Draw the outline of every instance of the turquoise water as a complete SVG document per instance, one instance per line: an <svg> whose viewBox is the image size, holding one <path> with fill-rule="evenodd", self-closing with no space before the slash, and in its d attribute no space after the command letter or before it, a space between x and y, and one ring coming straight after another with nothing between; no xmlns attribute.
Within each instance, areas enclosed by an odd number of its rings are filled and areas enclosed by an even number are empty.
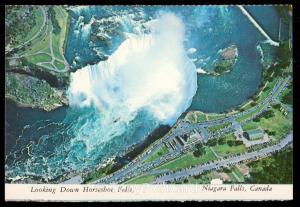
<svg viewBox="0 0 300 207"><path fill-rule="evenodd" d="M101 136L101 131L112 126L101 126L98 117L100 117L99 110L92 108L75 109L63 107L48 113L35 109L17 107L14 103L8 101L6 104L6 112L7 116L5 124L6 128L5 136L6 140L6 176L12 178L19 176L26 178L30 177L45 182L59 178L62 175L71 172L89 170L93 169L102 162L104 158L108 158L124 151L125 147L131 145L135 142L142 141L157 125L154 119L144 111L140 112L135 119L130 122L126 127L127 130L121 135L112 137L108 140ZM154 120L147 123L146 128L143 119Z"/></svg>
<svg viewBox="0 0 300 207"><path fill-rule="evenodd" d="M136 8L131 12L143 11L146 15L146 19L154 15L160 10L173 12L183 19L187 30L186 35L187 37L186 48L196 47L197 51L191 58L197 57L196 66L207 70L211 70L218 51L233 44L237 45L239 54L239 58L233 69L232 73L226 74L220 77L204 76L198 75L198 90L190 109L195 110L201 110L205 112L222 112L242 103L256 92L259 86L262 66L260 60L260 54L256 46L265 39L246 17L241 12L237 7L233 6L224 7L212 6L184 6L160 7L140 7ZM90 35L93 31L93 26L89 32L85 31L80 37L75 33L70 32L67 47L66 58L71 64L77 56L81 60L73 68L80 68L91 62L98 62L99 58L93 49L98 49L109 56L119 45L122 41L121 37L116 38L111 46L101 47L100 43L90 44ZM279 18L276 12L272 7L264 6L254 7L248 6L247 8L259 22L271 37L277 40ZM84 17L84 23L91 24L92 15L97 17L98 13L105 17L110 15L102 12L104 8L94 7L92 9L88 8L77 9L72 13L74 18L72 20L71 31L76 30L75 26L80 16ZM110 9L114 10L121 11L127 10L122 7ZM287 28L282 28L283 34L287 33ZM131 31L129 26L125 31Z"/></svg>
<svg viewBox="0 0 300 207"><path fill-rule="evenodd" d="M134 32L139 24L156 17L157 12L164 11L173 12L184 21L186 29L186 40L185 45L186 49L196 48L197 52L189 56L196 59L195 65L208 71L212 69L212 65L218 51L233 44L237 45L239 57L231 72L218 77L203 75L198 75L198 90L189 109L195 109L207 112L222 112L242 103L256 92L261 81L262 66L260 53L256 47L265 39L258 31L236 7L198 6L157 7L138 7L134 8L120 7L85 7L71 11L72 18L66 46L66 57L74 70L79 69L88 64L93 64L102 60L104 56L108 56L115 51L125 38L121 33L114 33L108 44L98 41L91 41L91 34L98 31L91 19L96 19L120 16L122 24L119 25L118 30L128 32ZM45 182L53 180L69 172L80 172L84 170L92 170L104 160L112 156L122 154L127 147L142 140L160 124L143 109L139 111L135 119L125 124L111 123L107 125L101 125L102 114L96 108L62 108L48 113L37 110L20 108L11 103L7 103L6 114L6 178L13 178L17 176L30 177L36 179L41 179ZM273 7L248 8L275 40L278 32L278 17ZM101 136L102 132L115 126L119 127L121 133L105 137ZM129 17L132 13L137 15Z"/></svg>

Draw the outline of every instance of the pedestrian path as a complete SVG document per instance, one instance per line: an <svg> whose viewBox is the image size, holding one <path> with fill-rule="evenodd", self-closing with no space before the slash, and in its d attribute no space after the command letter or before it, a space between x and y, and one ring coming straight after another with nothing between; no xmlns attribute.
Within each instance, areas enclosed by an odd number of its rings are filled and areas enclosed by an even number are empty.
<svg viewBox="0 0 300 207"><path fill-rule="evenodd" d="M251 15L243 6L239 5L237 6L242 12L250 21L259 31L270 43L271 44L275 46L279 46L279 42L277 42L271 39L271 38L263 29L259 24Z"/></svg>
<svg viewBox="0 0 300 207"><path fill-rule="evenodd" d="M155 183L159 184L164 183L168 181L172 181L182 179L191 176L199 175L205 171L207 171L215 169L219 169L222 167L237 164L243 161L256 159L270 155L270 154L278 151L283 148L287 145L293 142L293 136L292 132L289 134L282 140L277 144L261 149L261 150L243 154L238 156L233 156L226 159L221 159L211 163L208 163L189 168L184 169L173 172L170 172L161 176L156 179Z"/></svg>

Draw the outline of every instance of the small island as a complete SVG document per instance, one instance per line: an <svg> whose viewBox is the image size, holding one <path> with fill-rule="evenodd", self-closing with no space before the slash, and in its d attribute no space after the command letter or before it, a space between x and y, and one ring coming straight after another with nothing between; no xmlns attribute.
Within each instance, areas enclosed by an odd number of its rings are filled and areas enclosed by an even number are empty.
<svg viewBox="0 0 300 207"><path fill-rule="evenodd" d="M118 7L40 5L5 6L5 152L5 184L122 184L199 184L208 186L218 184L231 184L234 191L239 191L241 184L251 184L251 191L263 191L268 184L293 184L293 57L292 16L288 7L268 8L262 18L268 18L268 11L278 10L278 15L269 16L278 20L280 30L289 36L278 38L278 43L272 40L260 25L261 14L252 18L251 13L262 12L253 8L250 13L242 6L236 6L242 13L230 8L224 12L217 7L208 12L221 15L207 15L207 23L194 25L208 8L168 8L173 16L157 17L156 12L166 10L160 6ZM185 27L194 34L171 39ZM81 107L84 100L82 94L96 100L89 106ZM228 25L228 18L245 18L240 15L247 16L244 20ZM251 72L251 78L242 78L246 71ZM104 106L105 110L99 112L97 102ZM112 62L104 66L99 63L108 59ZM78 96L71 97L69 91L78 92ZM255 52L260 52L261 58L251 56ZM158 34L151 36L144 42L145 34ZM262 183L267 184L265 188L255 186ZM79 103L68 104L69 98ZM243 41L228 43L228 39L237 40ZM268 21L262 24L271 28L275 24L267 25ZM160 84L153 90L149 91L154 84ZM144 83L149 84L149 88L141 87ZM148 47L149 39L155 43ZM252 32L239 33L242 29ZM172 123L164 122L172 117ZM182 100L186 100L181 104L173 105ZM64 187L61 192L71 191ZM121 185L118 191L125 191ZM235 65L235 73L230 73ZM77 73L87 69L87 73ZM168 81L176 84L168 86ZM33 187L30 192L38 192ZM134 41L127 45L130 38ZM251 23L244 23L248 18ZM120 47L124 42L126 47Z"/></svg>
<svg viewBox="0 0 300 207"><path fill-rule="evenodd" d="M219 52L219 56L214 66L214 70L213 75L220 75L224 73L230 72L233 66L237 60L238 54L238 50L236 45L232 45L228 47L224 49L223 49Z"/></svg>

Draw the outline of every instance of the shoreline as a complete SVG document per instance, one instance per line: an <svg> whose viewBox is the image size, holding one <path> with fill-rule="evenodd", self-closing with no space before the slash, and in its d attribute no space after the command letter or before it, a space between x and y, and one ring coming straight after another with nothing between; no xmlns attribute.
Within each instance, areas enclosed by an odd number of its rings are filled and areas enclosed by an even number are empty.
<svg viewBox="0 0 300 207"><path fill-rule="evenodd" d="M187 110L183 112L177 120L175 124L171 127L167 125L161 125L159 126L150 133L145 139L140 142L127 147L127 148L123 154L119 156L112 156L109 160L113 161L112 168L113 169L112 173L120 169L126 165L128 163L133 160L153 143L157 140L163 137L172 130L173 127L177 125L178 122L184 118L187 114L187 113L191 111L196 111L189 108ZM82 175L86 173L86 172L75 173L70 171L71 172L68 172L66 177L63 177L63 179L60 175L59 178L53 180L54 182L52 183L57 183L57 181L62 182L67 180L70 179L70 175L72 177L79 175L82 177ZM10 97L4 97L14 102L13 103L17 105L15 106L26 108L38 109L44 112L50 112L64 106L64 105L58 107L50 111L48 111L38 108L32 108L30 105L29 107L25 104L20 104L13 99L8 98ZM230 111L238 111L241 107L242 109L244 105L248 103L252 96L251 96L242 103L236 106L231 108ZM88 172L89 173L94 172L97 168L96 166L96 168ZM217 114L229 114L227 113L222 112L220 113L214 113ZM20 182L24 183L29 182L26 180ZM42 182L39 180L33 180L37 182ZM30 177L29 180L33 181ZM202 112L205 113L207 112Z"/></svg>
<svg viewBox="0 0 300 207"><path fill-rule="evenodd" d="M165 136L171 129L173 128L167 125L160 125L149 134L145 139L138 143L130 146L126 150L123 155L119 156L111 157L110 159L115 162L112 167L113 171L112 173L120 169L133 160L139 155L153 143L157 140ZM89 172L93 172L95 170L93 170ZM180 119L179 117L178 120ZM83 173L78 173L81 174Z"/></svg>
<svg viewBox="0 0 300 207"><path fill-rule="evenodd" d="M115 162L113 166L117 165L118 169L128 164L125 162L130 162L136 158L140 154L144 151L156 141L163 138L167 134L168 134L187 113L191 111L200 111L205 114L210 112L205 112L201 110L192 110L190 105L187 110L182 113L173 126L160 125L153 130L151 132L148 136L146 136L139 142L129 146L127 146L122 155L118 156L113 156L111 157ZM32 110L39 110L43 112L53 112L59 108L68 107L68 102L64 102L63 100L69 101L66 97L62 96L61 103L57 104L48 105L48 110L44 108L35 104L30 104L22 103L18 101L18 96L8 95L5 94L5 106L8 100L18 107L23 108L27 108L31 111ZM252 95L247 98L241 103L237 105L230 107L222 112L212 112L217 115L224 114L229 114L232 112L225 112L228 111L233 111L242 109L246 106L251 102L251 98L255 96L257 93L263 91L259 86ZM66 26L65 38L63 44L63 55L65 56L66 49L69 32L71 32L70 27L72 21L72 17L70 14L70 10L63 8L68 14ZM75 173L71 171L65 176L63 174L60 179L63 181L69 179L70 176L80 175L84 174L83 172ZM221 74L210 72L207 72L199 74L203 75L219 76L223 74ZM261 69L261 75L260 84L263 83L262 79L262 75L264 68ZM96 167L89 172L93 172L98 168ZM56 180L54 179L48 183L56 182ZM227 73L231 71L231 70L224 72ZM58 90L59 93L64 91ZM28 178L29 181L33 178ZM26 178L23 182L26 183Z"/></svg>
<svg viewBox="0 0 300 207"><path fill-rule="evenodd" d="M157 140L163 137L175 126L177 122L185 117L188 112L193 111L199 111L201 110L193 110L189 108L184 112L183 112L176 122L172 127L165 125L160 125L155 129L144 139L138 143L132 145L127 147L127 148L123 154L119 156L113 156L108 160L114 161L113 165L113 171L112 173L122 168L128 163L133 160L153 143ZM258 92L262 90L259 86L257 90L252 96L250 96L246 99L240 104L229 108L229 112L224 111L222 112L216 112L213 114L221 114L225 115L234 111L238 111L251 101L251 98ZM63 175L58 178L53 180L53 183L67 181L70 177L79 175L82 176L86 172L82 172L76 173L71 171L67 173L67 176L63 177ZM17 103L15 100L11 99L18 107L25 107L29 108L42 110L44 112L50 112L62 107L66 105L59 106L52 110L48 111L38 108L33 108L29 105ZM89 173L96 171L97 167L94 169L88 172ZM259 85L263 84L262 77ZM206 73L205 75L214 75L212 74ZM26 183L26 180L21 182ZM262 69L261 76L262 76L263 71ZM204 113L208 113L206 112L200 111ZM101 165L99 163L98 167ZM35 182L39 182L38 180Z"/></svg>
<svg viewBox="0 0 300 207"><path fill-rule="evenodd" d="M55 106L49 110L45 109L46 108L41 108L37 106L29 104L21 103L18 101L17 101L15 97L11 96L6 94L5 97L5 106L7 101L12 103L18 107L23 108L37 110L39 110L43 112L51 112L58 109L59 108L67 106L63 101L61 105L54 105L56 106L52 105Z"/></svg>
<svg viewBox="0 0 300 207"><path fill-rule="evenodd" d="M173 128L167 125L160 125L143 140L140 142L128 148L133 148L131 149L120 156L114 156L109 159L109 160L114 161L113 167L113 171L112 173L120 169L126 165L129 162L133 160L153 143L167 134L167 133ZM28 184L58 184L62 182L66 181L74 177L79 175L79 176L83 177L82 175L87 172L79 172L77 173L73 171L70 171L65 173L67 174L59 176L49 182L44 182L44 178L35 179L31 177L14 181L11 181L11 183ZM94 172L97 169L94 169L88 172L88 173ZM19 107L16 103L13 104L15 104ZM7 178L4 179L7 180Z"/></svg>
<svg viewBox="0 0 300 207"><path fill-rule="evenodd" d="M63 8L67 13L68 14L66 26L66 31L64 41L63 46L62 50L63 48L63 54L66 58L65 54L67 42L69 32L70 28L71 20L71 15L69 14L69 10L68 10L64 8Z"/></svg>
<svg viewBox="0 0 300 207"><path fill-rule="evenodd" d="M154 142L160 138L161 138L167 134L171 129L173 127L171 127L167 125L160 125L155 129L142 141L134 146L133 149L130 150L126 152L124 152L126 153L122 156L128 159L130 161L134 159L136 157L141 153L149 146Z"/></svg>
<svg viewBox="0 0 300 207"><path fill-rule="evenodd" d="M177 122L185 117L188 112L193 111L200 111L198 110L193 110L189 108L184 112L183 112L174 125L171 127L167 125L160 125L155 129L143 140L138 143L132 145L127 147L127 148L123 154L119 156L113 156L109 159L114 162L113 167L113 171L112 173L122 168L128 163L133 160L153 143L157 140L163 137L175 126ZM33 108L32 106L24 104L19 103L12 98L6 95L5 100L7 99L11 101L19 107L36 109L40 110L44 112L51 112L61 107L68 106L66 105L59 106L49 111L47 111L38 107ZM57 183L57 181L61 182L65 181L69 179L73 176L77 176L78 175L82 176L85 172L73 173L75 172L68 172L66 177L59 176L59 178L53 180L54 182L49 183ZM233 111L237 111L247 104L256 93L251 96L247 98L244 102L234 107L230 108L231 113ZM229 114L222 112L218 112L214 114ZM88 172L94 172L98 167ZM27 180L23 180L22 183L28 182ZM42 182L39 180L34 180L36 182ZM257 92L263 89L258 88ZM30 177L29 180L33 181ZM202 113L207 113L206 111ZM262 79L261 82L262 85Z"/></svg>

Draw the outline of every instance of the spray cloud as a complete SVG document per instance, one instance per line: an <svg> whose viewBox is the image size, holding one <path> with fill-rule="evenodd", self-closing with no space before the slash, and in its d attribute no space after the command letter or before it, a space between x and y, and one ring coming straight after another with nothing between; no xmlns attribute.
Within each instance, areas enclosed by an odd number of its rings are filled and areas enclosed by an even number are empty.
<svg viewBox="0 0 300 207"><path fill-rule="evenodd" d="M183 44L184 38L184 24L178 17L171 13L164 13L156 21L152 21L150 26L151 34L136 35L132 36L124 41L119 47L107 60L94 65L89 65L77 71L71 75L71 83L68 92L69 101L71 106L74 105L82 107L86 107L92 104L98 108L107 117L112 121L116 120L127 123L134 118L137 112L142 109L146 109L151 114L161 123L170 125L174 124L179 116L190 106L193 97L197 89L197 77L196 68L192 61L187 57Z"/></svg>

